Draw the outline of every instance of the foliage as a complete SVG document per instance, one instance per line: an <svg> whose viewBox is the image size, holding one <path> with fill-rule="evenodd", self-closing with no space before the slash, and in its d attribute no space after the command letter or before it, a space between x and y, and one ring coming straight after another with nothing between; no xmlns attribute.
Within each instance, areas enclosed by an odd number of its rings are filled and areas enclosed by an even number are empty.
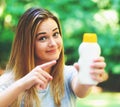
<svg viewBox="0 0 120 107"><path fill-rule="evenodd" d="M64 44L65 48L65 52L66 64L72 64L77 61L79 57L78 54L78 49L79 45L82 41L82 37L83 33L88 32L95 32L98 36L98 41L101 46L102 52L102 56L104 56L107 64L106 71L110 73L119 73L120 75L120 60L119 62L120 56L119 52L120 46L120 0L5 0L1 0L0 3L0 55L0 65L3 69L4 68L9 56L10 51L15 31L16 26L20 17L24 12L27 9L31 7L43 7L51 11L56 15L59 17L61 24L63 35Z"/></svg>

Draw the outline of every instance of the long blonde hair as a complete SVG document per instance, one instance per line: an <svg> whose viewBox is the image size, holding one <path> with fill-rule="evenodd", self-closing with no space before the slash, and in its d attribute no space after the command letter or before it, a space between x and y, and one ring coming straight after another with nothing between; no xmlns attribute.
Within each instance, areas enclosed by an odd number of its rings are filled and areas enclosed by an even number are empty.
<svg viewBox="0 0 120 107"><path fill-rule="evenodd" d="M61 36L62 36L60 25L58 19L52 13L45 9L37 8L30 8L24 13L20 19L17 27L16 32L15 38L13 43L11 52L8 64L7 65L6 70L13 71L15 78L15 80L17 80L21 78L27 74L35 67L34 50L34 43L36 34L36 30L39 24L40 23L46 19L48 18L52 18L57 23ZM53 95L56 106L60 107L61 103L61 98L63 97L64 91L64 79L63 75L64 61L64 49L62 48L59 59L58 60L56 65L52 67L51 75L53 76L53 80L51 83L51 91ZM36 104L36 107L40 107L40 99L38 98L37 91L35 87L32 87L32 88L20 94L16 100L15 100L11 106L12 107L19 107L22 99L24 98L25 103L25 107L33 107L34 104Z"/></svg>

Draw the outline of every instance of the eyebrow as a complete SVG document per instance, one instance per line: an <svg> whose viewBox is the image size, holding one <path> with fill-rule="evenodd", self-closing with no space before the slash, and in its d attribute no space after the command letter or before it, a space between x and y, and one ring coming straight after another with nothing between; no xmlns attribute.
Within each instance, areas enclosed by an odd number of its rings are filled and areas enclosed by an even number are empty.
<svg viewBox="0 0 120 107"><path fill-rule="evenodd" d="M51 31L54 31L58 29L59 28L55 28Z"/></svg>
<svg viewBox="0 0 120 107"><path fill-rule="evenodd" d="M42 34L46 34L46 32L39 32L41 33L37 33L36 36L36 37ZM53 31L54 31L58 29L57 27L52 30Z"/></svg>

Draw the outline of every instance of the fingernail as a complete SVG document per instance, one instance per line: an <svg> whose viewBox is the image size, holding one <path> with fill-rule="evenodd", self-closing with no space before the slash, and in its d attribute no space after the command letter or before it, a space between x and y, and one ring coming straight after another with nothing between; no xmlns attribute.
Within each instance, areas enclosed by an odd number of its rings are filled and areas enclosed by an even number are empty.
<svg viewBox="0 0 120 107"><path fill-rule="evenodd" d="M52 75L49 79L49 81L53 79Z"/></svg>

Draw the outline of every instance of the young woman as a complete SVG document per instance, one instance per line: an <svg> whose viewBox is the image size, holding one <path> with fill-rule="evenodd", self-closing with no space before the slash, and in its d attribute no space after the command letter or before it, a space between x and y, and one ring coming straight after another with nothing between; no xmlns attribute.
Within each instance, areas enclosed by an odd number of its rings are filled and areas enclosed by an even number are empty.
<svg viewBox="0 0 120 107"><path fill-rule="evenodd" d="M92 86L88 85L83 85L78 82L77 71L79 68L77 64L74 64L74 66L69 66L65 65L64 58L64 50L60 25L58 20L52 13L47 10L39 8L29 8L23 15L19 21L16 33L11 52L9 61L6 68L6 72L0 77L0 107L56 107L75 107L75 102L77 97L81 98L86 96L89 92L90 91ZM105 81L102 75L104 75L104 69L106 65L106 64L103 57L98 57L100 58L95 59L92 65L93 71L91 71L91 77L99 82Z"/></svg>

